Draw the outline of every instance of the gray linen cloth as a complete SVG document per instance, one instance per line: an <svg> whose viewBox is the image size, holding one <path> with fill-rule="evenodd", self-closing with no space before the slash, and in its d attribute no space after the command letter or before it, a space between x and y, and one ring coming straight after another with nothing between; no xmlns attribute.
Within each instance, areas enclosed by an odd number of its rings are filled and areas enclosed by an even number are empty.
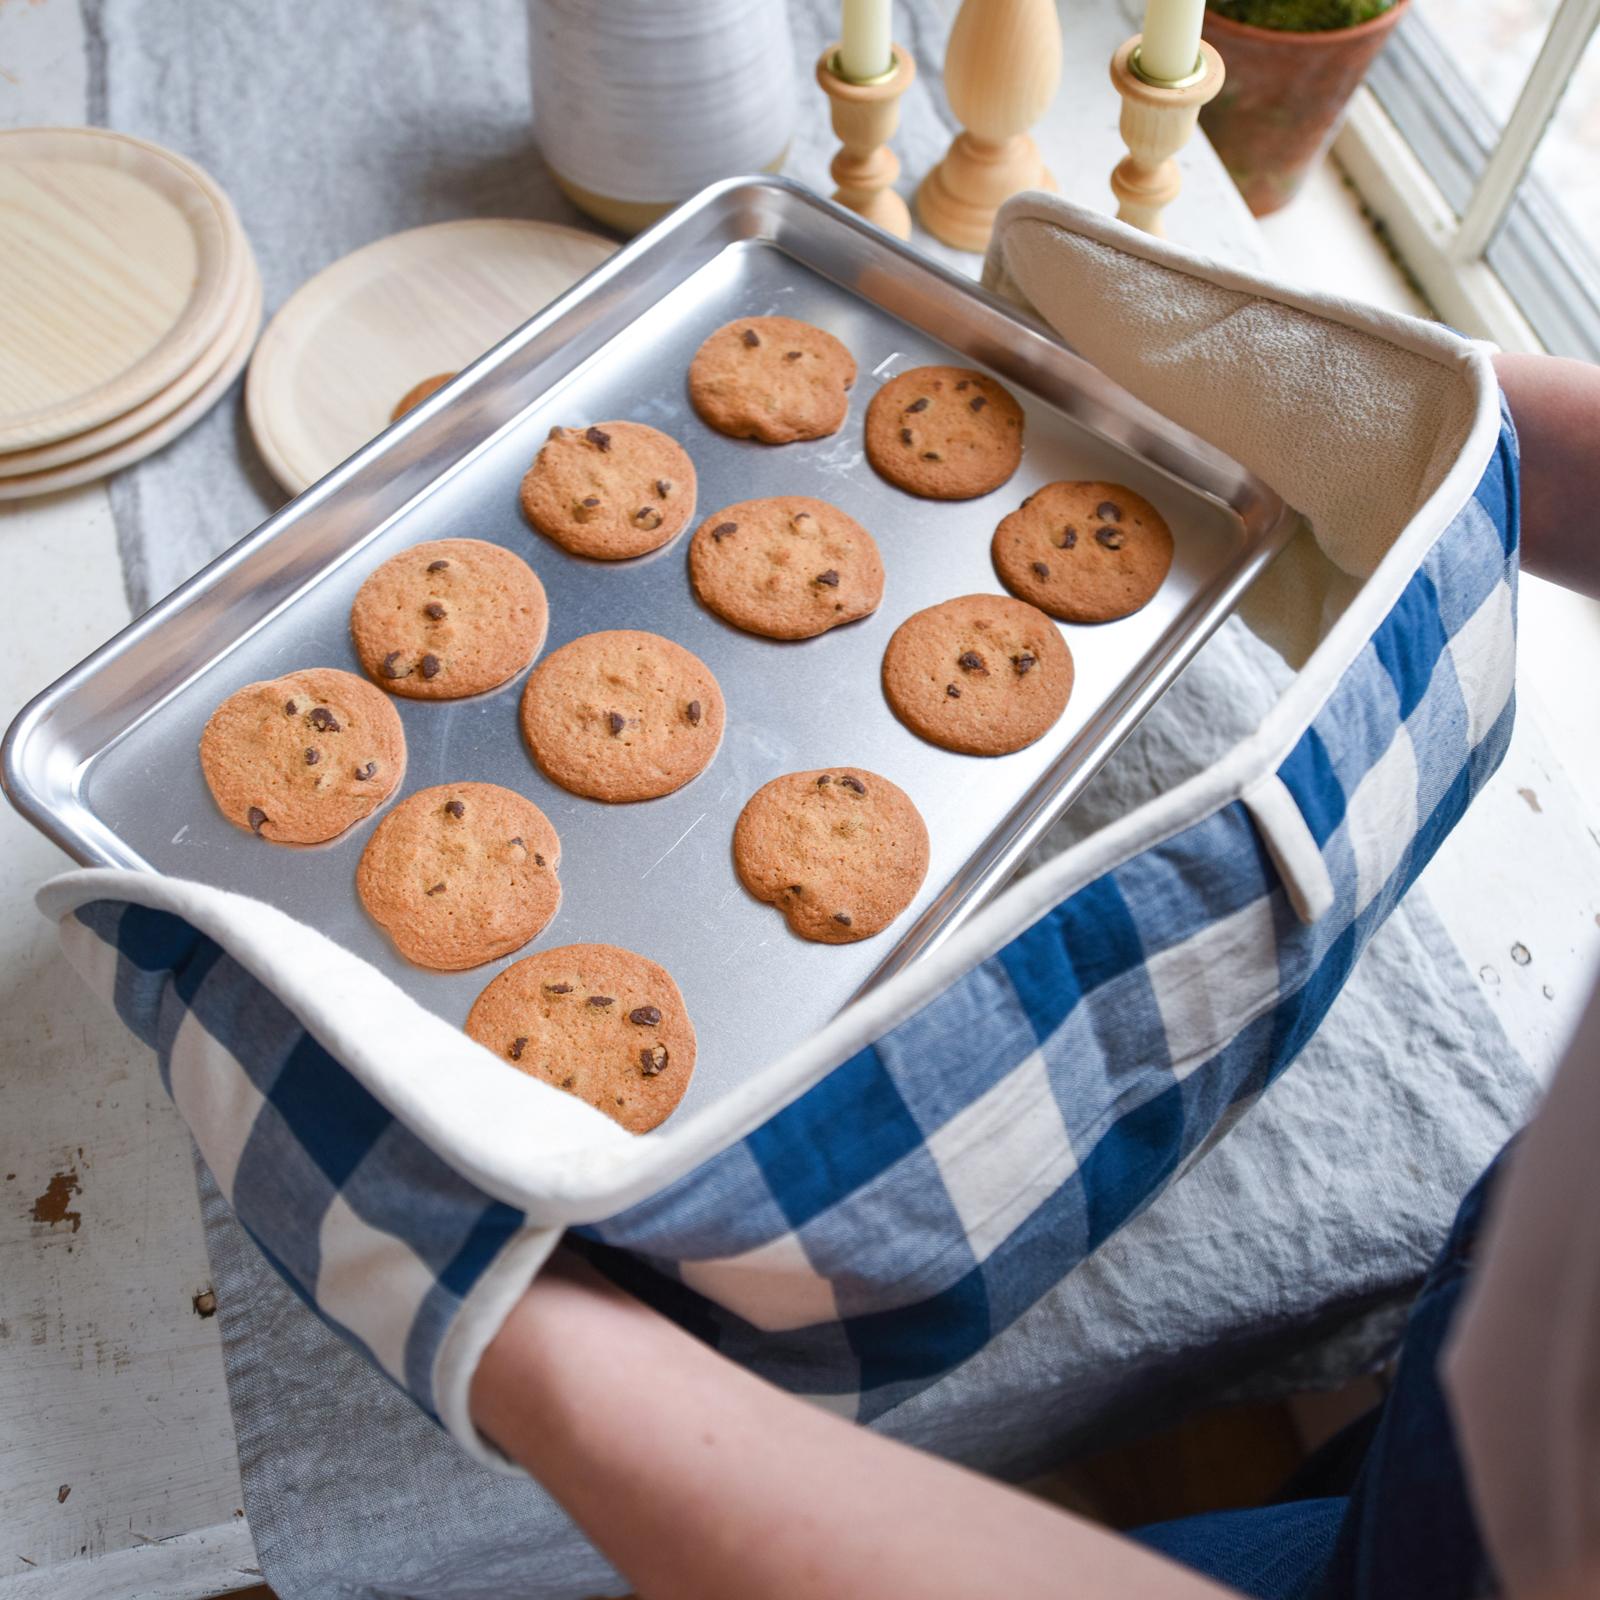
<svg viewBox="0 0 1600 1600"><path fill-rule="evenodd" d="M1374 941L1322 1031L1276 1087L1150 1208L985 1351L879 1422L886 1433L1015 1477L1224 1395L1341 1379L1383 1354L1458 1197L1523 1115L1535 1089L1421 895L1415 892ZM312 273L353 248L397 229L465 215L529 215L577 223L532 146L524 14L520 0L352 0L326 7L271 0L201 7L178 0L82 1L91 39L89 96L94 120L171 144L204 163L232 194L261 261L269 312ZM202 1171L201 1186L248 1515L266 1578L284 1599L574 1597L627 1588L540 1488L479 1470L320 1323L266 1267ZM112 500L130 597L140 610L260 521L282 498L254 452L236 391L176 445L113 481ZM1050 853L1213 759L1260 718L1284 669L1239 626L1227 626L1046 842ZM921 64L896 143L909 172L926 170L949 138L936 72L949 0L918 0L895 19ZM828 0L792 0L796 66L806 74L837 20ZM814 105L787 170L821 187L830 141Z"/></svg>

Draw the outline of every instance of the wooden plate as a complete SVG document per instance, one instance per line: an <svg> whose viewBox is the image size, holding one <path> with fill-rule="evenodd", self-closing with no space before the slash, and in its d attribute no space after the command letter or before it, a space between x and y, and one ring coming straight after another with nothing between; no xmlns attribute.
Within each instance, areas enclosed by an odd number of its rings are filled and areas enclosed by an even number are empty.
<svg viewBox="0 0 1600 1600"><path fill-rule="evenodd" d="M471 219L418 228L386 237L337 261L304 284L273 317L254 353L246 388L246 411L257 446L271 471L289 493L299 493L389 425L394 405L417 382L435 373L459 371L609 256L617 246L600 237L556 224L512 219Z"/></svg>
<svg viewBox="0 0 1600 1600"><path fill-rule="evenodd" d="M51 444L0 454L0 480L40 472L94 456L152 427L175 412L213 376L233 354L242 335L260 319L260 278L249 250L240 253L236 299L216 339L179 379L114 420Z"/></svg>
<svg viewBox="0 0 1600 1600"><path fill-rule="evenodd" d="M78 486L106 476L136 462L165 446L199 419L221 398L247 363L261 324L262 293L260 276L251 261L245 315L239 336L214 372L190 398L162 420L112 448L53 469L0 479L0 501L13 500Z"/></svg>
<svg viewBox="0 0 1600 1600"><path fill-rule="evenodd" d="M247 246L231 204L211 180L192 164L152 143L102 130L62 128L0 131L0 383L0 452L50 443L111 421L179 379L217 338L239 291L239 255Z"/></svg>

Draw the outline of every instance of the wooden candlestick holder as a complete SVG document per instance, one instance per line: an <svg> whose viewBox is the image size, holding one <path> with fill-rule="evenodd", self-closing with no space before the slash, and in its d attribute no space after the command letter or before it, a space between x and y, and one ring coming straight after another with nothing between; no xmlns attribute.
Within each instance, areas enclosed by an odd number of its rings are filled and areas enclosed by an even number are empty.
<svg viewBox="0 0 1600 1600"><path fill-rule="evenodd" d="M899 238L908 239L912 229L909 208L892 186L900 172L900 162L888 145L898 125L899 101L915 77L915 64L910 52L898 44L892 45L891 68L874 80L854 81L839 72L839 46L830 44L817 62L816 79L830 100L832 125L843 146L830 165L830 172L837 186L832 199Z"/></svg>
<svg viewBox="0 0 1600 1600"><path fill-rule="evenodd" d="M1061 71L1061 31L1055 0L964 0L950 36L943 75L949 104L963 126L941 162L925 178L917 193L917 213L924 226L942 242L977 253L986 249L998 207L1013 194L1028 188L1057 188L1027 130L1041 117L1056 93Z"/></svg>
<svg viewBox="0 0 1600 1600"><path fill-rule="evenodd" d="M1216 96L1224 83L1224 61L1212 45L1202 39L1196 70L1187 78L1169 83L1147 79L1138 71L1139 34L1119 47L1111 62L1111 79L1123 102L1119 131L1130 152L1111 173L1111 187L1119 203L1118 218L1156 236L1164 232L1160 215L1181 189L1181 177L1174 156L1191 138L1200 108Z"/></svg>

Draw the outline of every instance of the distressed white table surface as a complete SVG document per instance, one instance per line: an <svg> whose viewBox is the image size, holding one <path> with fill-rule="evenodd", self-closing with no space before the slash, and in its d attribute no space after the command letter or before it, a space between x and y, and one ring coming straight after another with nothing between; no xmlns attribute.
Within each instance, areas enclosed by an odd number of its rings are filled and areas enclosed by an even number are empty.
<svg viewBox="0 0 1600 1600"><path fill-rule="evenodd" d="M0 813L0 1201L0 1598L129 1595L165 1600L227 1592L255 1581L213 1321L201 1315L208 1278L185 1136L140 1048L82 992L29 903L34 887L66 862L3 806ZM1525 711L1506 765L1427 874L1428 886L1473 972L1536 1068L1548 1069L1600 948L1600 832L1537 724ZM96 487L0 510L0 566L13 607L0 721L129 618L107 490ZM0 0L0 126L91 121L94 77L103 54L103 0ZM1105 64L1128 26L1113 5L1063 7L1067 57L1061 90L1038 135L1065 193L1109 210L1106 176L1120 151ZM1168 215L1175 237L1239 265L1270 266L1265 242L1202 140L1184 152L1185 191ZM952 3L896 16L896 33L914 50L938 115L937 69ZM831 146L819 97L807 91L790 172L820 186ZM949 130L930 117L902 147L908 182L924 170ZM798 38L822 37L833 0L792 0ZM919 241L973 272L976 261Z"/></svg>

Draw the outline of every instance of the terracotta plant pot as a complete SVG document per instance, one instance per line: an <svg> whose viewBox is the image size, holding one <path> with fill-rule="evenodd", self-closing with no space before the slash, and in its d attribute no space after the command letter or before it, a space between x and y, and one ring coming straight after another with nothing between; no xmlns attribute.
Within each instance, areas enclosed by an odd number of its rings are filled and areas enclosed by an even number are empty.
<svg viewBox="0 0 1600 1600"><path fill-rule="evenodd" d="M1227 79L1220 94L1200 114L1201 125L1255 215L1263 217L1292 200L1309 168L1326 150L1342 121L1348 102L1410 2L1400 0L1390 10L1350 28L1309 32L1274 30L1237 22L1207 9L1202 32L1224 58Z"/></svg>

